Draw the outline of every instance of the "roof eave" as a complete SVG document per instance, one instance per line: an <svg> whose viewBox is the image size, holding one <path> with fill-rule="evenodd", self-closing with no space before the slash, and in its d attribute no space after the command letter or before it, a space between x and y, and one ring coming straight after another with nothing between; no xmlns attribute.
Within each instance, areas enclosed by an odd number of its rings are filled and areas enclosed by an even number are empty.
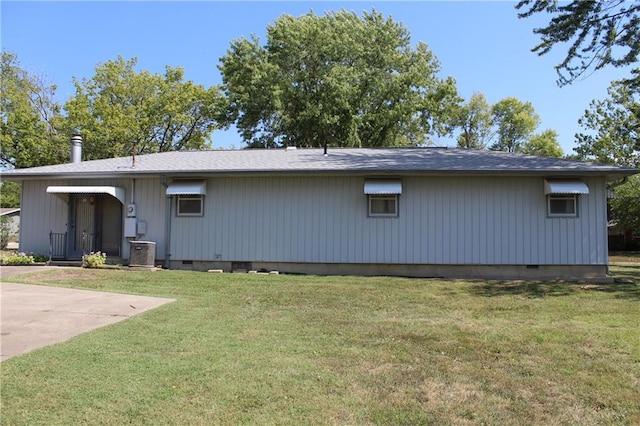
<svg viewBox="0 0 640 426"><path fill-rule="evenodd" d="M83 172L61 173L28 173L11 175L3 174L3 180L17 182L28 180L61 179L93 179L116 178L128 178L162 176L216 176L289 175L408 175L441 176L461 175L468 176L563 176L569 177L588 176L604 176L608 180L616 180L639 173L639 169L618 168L588 169L559 169L555 168L520 170L509 169L505 170L497 169L486 170L466 169L432 170L408 169L391 169L363 168L346 170L324 169L261 170L232 169L224 170L164 170L142 171Z"/></svg>

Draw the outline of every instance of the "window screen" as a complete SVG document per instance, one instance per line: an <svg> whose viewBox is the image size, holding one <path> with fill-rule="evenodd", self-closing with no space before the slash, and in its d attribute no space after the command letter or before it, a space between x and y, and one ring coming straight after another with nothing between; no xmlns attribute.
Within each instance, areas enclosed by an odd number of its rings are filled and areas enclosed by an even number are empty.
<svg viewBox="0 0 640 426"><path fill-rule="evenodd" d="M197 195L179 195L177 198L177 216L203 216L203 196Z"/></svg>
<svg viewBox="0 0 640 426"><path fill-rule="evenodd" d="M577 202L576 195L548 195L548 215L551 217L557 216L560 217L573 217L577 216Z"/></svg>
<svg viewBox="0 0 640 426"><path fill-rule="evenodd" d="M369 195L369 216L374 217L396 217L398 214L398 195Z"/></svg>

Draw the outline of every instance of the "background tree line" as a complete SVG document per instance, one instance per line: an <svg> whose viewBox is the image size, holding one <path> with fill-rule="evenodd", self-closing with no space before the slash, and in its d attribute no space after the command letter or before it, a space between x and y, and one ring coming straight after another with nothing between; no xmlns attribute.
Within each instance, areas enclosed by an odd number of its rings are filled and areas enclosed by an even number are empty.
<svg viewBox="0 0 640 426"><path fill-rule="evenodd" d="M452 136L460 132L459 146L483 149L495 135L495 142L488 148L513 152L524 152L561 156L554 132L533 135L540 120L530 103L507 97L488 109L490 120L485 119L488 107L482 95L474 95L467 103L459 96L454 78L439 78L440 63L424 42L412 47L409 32L403 25L376 12L358 14L342 11L320 16L310 13L297 18L284 14L267 28L266 44L254 37L233 40L226 54L220 59L221 85L207 88L185 80L182 68L167 66L163 75L136 69L138 60L119 57L100 64L91 78L73 78L76 93L60 105L55 98L56 87L42 76L30 74L21 64L14 53L2 52L2 141L0 159L3 167L30 167L65 162L69 156L68 137L75 132L81 132L84 139L83 155L86 160L185 149L205 149L211 146L210 135L214 129L235 126L247 148L289 146L314 147L417 146L430 144L433 137ZM551 150L536 148L541 141L554 145Z"/></svg>
<svg viewBox="0 0 640 426"><path fill-rule="evenodd" d="M235 125L246 147L317 146L418 146L431 144L434 137L455 136L460 147L562 157L555 131L548 129L537 133L540 120L531 103L510 97L489 105L480 92L465 100L458 94L454 78L439 78L440 63L424 42L411 47L409 31L403 25L374 11L360 15L344 11L318 16L312 13L296 18L285 14L268 26L265 44L255 37L234 39L219 65L223 84L207 88L185 80L182 68L167 66L163 75L136 70L137 60L119 57L97 65L93 78L73 79L76 93L62 104L55 100L56 87L41 76L28 73L14 53L3 52L1 61L0 162L2 167L28 167L66 162L69 157L69 134L80 131L84 138L84 160L175 150L211 148L211 131ZM594 68L635 65L640 47L638 2L613 1L557 3L553 0L523 0L515 6L523 18L539 13L549 14L549 26L535 30L542 40L532 51L545 55L557 44L570 43L565 60L556 67L560 85L571 84ZM608 100L594 100L580 122L586 132L577 136L576 157L638 167L638 70L627 79L611 83ZM3 185L3 206L10 191Z"/></svg>
<svg viewBox="0 0 640 426"><path fill-rule="evenodd" d="M560 158L563 157L563 152L557 139L558 135L554 130L548 129L540 133L534 133L540 124L540 119L531 103L521 101L513 97L506 98L491 106L487 102L485 96L481 93L474 93L467 103L461 105L458 110L458 119L456 123L460 131L457 138L457 146L461 148L480 149L488 149L509 152Z"/></svg>

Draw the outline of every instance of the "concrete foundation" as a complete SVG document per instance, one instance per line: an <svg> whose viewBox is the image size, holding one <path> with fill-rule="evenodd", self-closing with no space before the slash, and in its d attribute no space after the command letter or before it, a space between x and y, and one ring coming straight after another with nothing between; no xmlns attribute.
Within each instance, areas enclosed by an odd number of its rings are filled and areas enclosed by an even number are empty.
<svg viewBox="0 0 640 426"><path fill-rule="evenodd" d="M245 272L250 270L266 272L275 271L292 274L335 275L420 277L427 278L447 278L515 280L562 280L612 282L612 278L607 275L607 265L453 265L399 264L366 264L344 263L304 263L282 262L239 262L217 261L189 261L171 260L170 269L203 271L214 270L221 270L225 272Z"/></svg>

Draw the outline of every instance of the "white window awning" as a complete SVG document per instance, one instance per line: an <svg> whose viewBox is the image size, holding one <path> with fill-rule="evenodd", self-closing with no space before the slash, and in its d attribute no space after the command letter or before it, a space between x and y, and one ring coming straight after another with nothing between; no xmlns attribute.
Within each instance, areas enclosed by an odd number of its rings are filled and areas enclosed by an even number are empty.
<svg viewBox="0 0 640 426"><path fill-rule="evenodd" d="M119 200L123 204L125 204L125 192L124 188L112 186L48 186L46 192L60 196L66 201L68 201L68 194L107 194L112 196Z"/></svg>
<svg viewBox="0 0 640 426"><path fill-rule="evenodd" d="M568 179L549 180L545 179L544 184L545 195L552 194L589 194L589 189L587 185L583 182L579 180L566 180Z"/></svg>
<svg viewBox="0 0 640 426"><path fill-rule="evenodd" d="M366 179L364 183L364 193L367 195L396 195L402 193L402 184L401 180L397 179Z"/></svg>
<svg viewBox="0 0 640 426"><path fill-rule="evenodd" d="M166 191L166 195L206 195L206 180L177 180L168 185Z"/></svg>

